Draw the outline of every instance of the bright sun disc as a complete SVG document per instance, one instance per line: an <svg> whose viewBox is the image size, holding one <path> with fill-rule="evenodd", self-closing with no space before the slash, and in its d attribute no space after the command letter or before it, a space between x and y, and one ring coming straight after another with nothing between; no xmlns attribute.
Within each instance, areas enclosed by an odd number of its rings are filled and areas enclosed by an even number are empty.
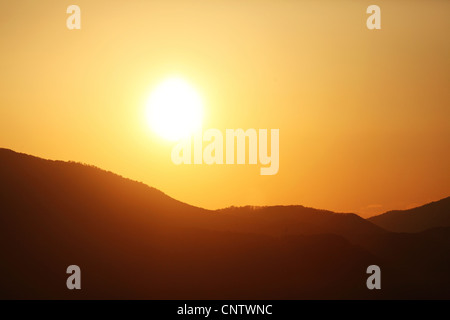
<svg viewBox="0 0 450 320"><path fill-rule="evenodd" d="M179 78L171 78L166 80L156 87L150 96L147 103L147 114L149 122L153 130L161 136L171 141L189 137L195 131L201 128L202 121L203 105L201 98L193 87L183 80Z"/></svg>

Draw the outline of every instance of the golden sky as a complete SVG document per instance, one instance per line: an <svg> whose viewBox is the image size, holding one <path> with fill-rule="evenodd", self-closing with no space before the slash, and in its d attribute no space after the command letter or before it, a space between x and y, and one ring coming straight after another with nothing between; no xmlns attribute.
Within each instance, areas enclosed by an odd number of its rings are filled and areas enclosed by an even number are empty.
<svg viewBox="0 0 450 320"><path fill-rule="evenodd" d="M46 158L78 161L91 164L152 186L181 201L207 208L219 208L232 205L258 205L297 204L343 212L354 212L367 216L393 209L405 209L450 195L450 30L450 1L99 1L18 1L1 1L0 8L0 146ZM195 88L204 101L203 128L280 129L280 167L277 175L261 177L258 165L174 165L171 160L172 142L161 138L152 131L145 116L146 101L155 86L172 74L180 76ZM66 26L66 7L76 3L81 9L81 30L68 30ZM368 30L366 8L373 3L381 7L381 30Z"/></svg>

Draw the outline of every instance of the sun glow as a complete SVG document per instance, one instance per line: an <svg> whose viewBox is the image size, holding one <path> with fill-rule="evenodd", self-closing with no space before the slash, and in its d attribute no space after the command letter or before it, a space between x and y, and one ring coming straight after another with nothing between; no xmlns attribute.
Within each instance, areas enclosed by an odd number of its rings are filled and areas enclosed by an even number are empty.
<svg viewBox="0 0 450 320"><path fill-rule="evenodd" d="M158 85L151 94L147 102L147 117L150 125L153 130L162 137L167 139L173 141L188 137L197 130L201 129L203 114L203 102L200 96L194 88L181 78L169 78Z"/></svg>

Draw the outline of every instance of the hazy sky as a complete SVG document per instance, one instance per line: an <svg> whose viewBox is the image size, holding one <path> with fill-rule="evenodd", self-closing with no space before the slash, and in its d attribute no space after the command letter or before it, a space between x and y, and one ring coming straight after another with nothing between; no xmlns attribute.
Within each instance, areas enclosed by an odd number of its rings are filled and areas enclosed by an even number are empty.
<svg viewBox="0 0 450 320"><path fill-rule="evenodd" d="M132 1L17 1L1 1L0 8L0 146L46 158L78 161L95 165L157 188L179 200L205 208L217 208L233 205L299 204L342 212L355 212L367 216L393 209L404 209L450 195L450 1ZM178 75L192 85L205 100L204 128L280 129L280 168L277 175L261 177L258 165L174 165L171 160L172 142L162 139L152 131L145 116L145 102L155 86L170 75ZM66 7L75 3L81 7L81 30L68 30L66 26ZM373 3L381 7L381 30L368 30L366 8Z"/></svg>

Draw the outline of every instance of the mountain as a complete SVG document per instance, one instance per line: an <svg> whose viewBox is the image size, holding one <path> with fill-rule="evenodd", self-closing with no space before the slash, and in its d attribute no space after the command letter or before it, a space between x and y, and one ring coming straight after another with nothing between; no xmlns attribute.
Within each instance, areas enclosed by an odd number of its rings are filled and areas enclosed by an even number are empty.
<svg viewBox="0 0 450 320"><path fill-rule="evenodd" d="M411 233L424 231L428 229L442 227L450 227L450 197L448 197L435 202L434 202L415 208L407 210L400 210L390 211L380 215L369 218L368 221L384 229L395 232L409 232Z"/></svg>
<svg viewBox="0 0 450 320"><path fill-rule="evenodd" d="M384 233L386 231L355 214L351 213L337 213L325 210L320 210L297 205L287 206L253 207L249 206L243 207L235 207L218 210L216 210L221 219L217 219L218 226L216 228L226 229L234 231L259 233L276 236L285 235L316 234L330 233L350 238L361 235Z"/></svg>
<svg viewBox="0 0 450 320"><path fill-rule="evenodd" d="M167 227L198 228L229 232L238 232L277 235L311 234L332 233L345 236L354 234L384 232L381 228L354 214L341 214L299 206L280 206L255 208L251 207L229 208L213 211L191 206L173 199L158 190L95 167L72 162L46 160L0 148L0 157L1 165L0 172L3 204L10 206L10 210L31 212L39 209L47 211L47 217L53 221L65 218L61 213L77 216L82 212L91 212L89 219L105 219L104 224L110 220L119 221L123 227L131 228ZM57 210L54 217L48 214Z"/></svg>
<svg viewBox="0 0 450 320"><path fill-rule="evenodd" d="M0 148L0 299L372 299L449 298L450 277L445 273L449 268L450 229L434 229L423 233L409 234L389 232L354 214L341 214L299 206L250 207L207 210L180 202L151 187L90 166L77 163L46 160ZM367 290L366 285L366 268L374 263L382 268L382 290ZM67 290L66 285L66 268L73 264L80 266L82 275L82 290Z"/></svg>

